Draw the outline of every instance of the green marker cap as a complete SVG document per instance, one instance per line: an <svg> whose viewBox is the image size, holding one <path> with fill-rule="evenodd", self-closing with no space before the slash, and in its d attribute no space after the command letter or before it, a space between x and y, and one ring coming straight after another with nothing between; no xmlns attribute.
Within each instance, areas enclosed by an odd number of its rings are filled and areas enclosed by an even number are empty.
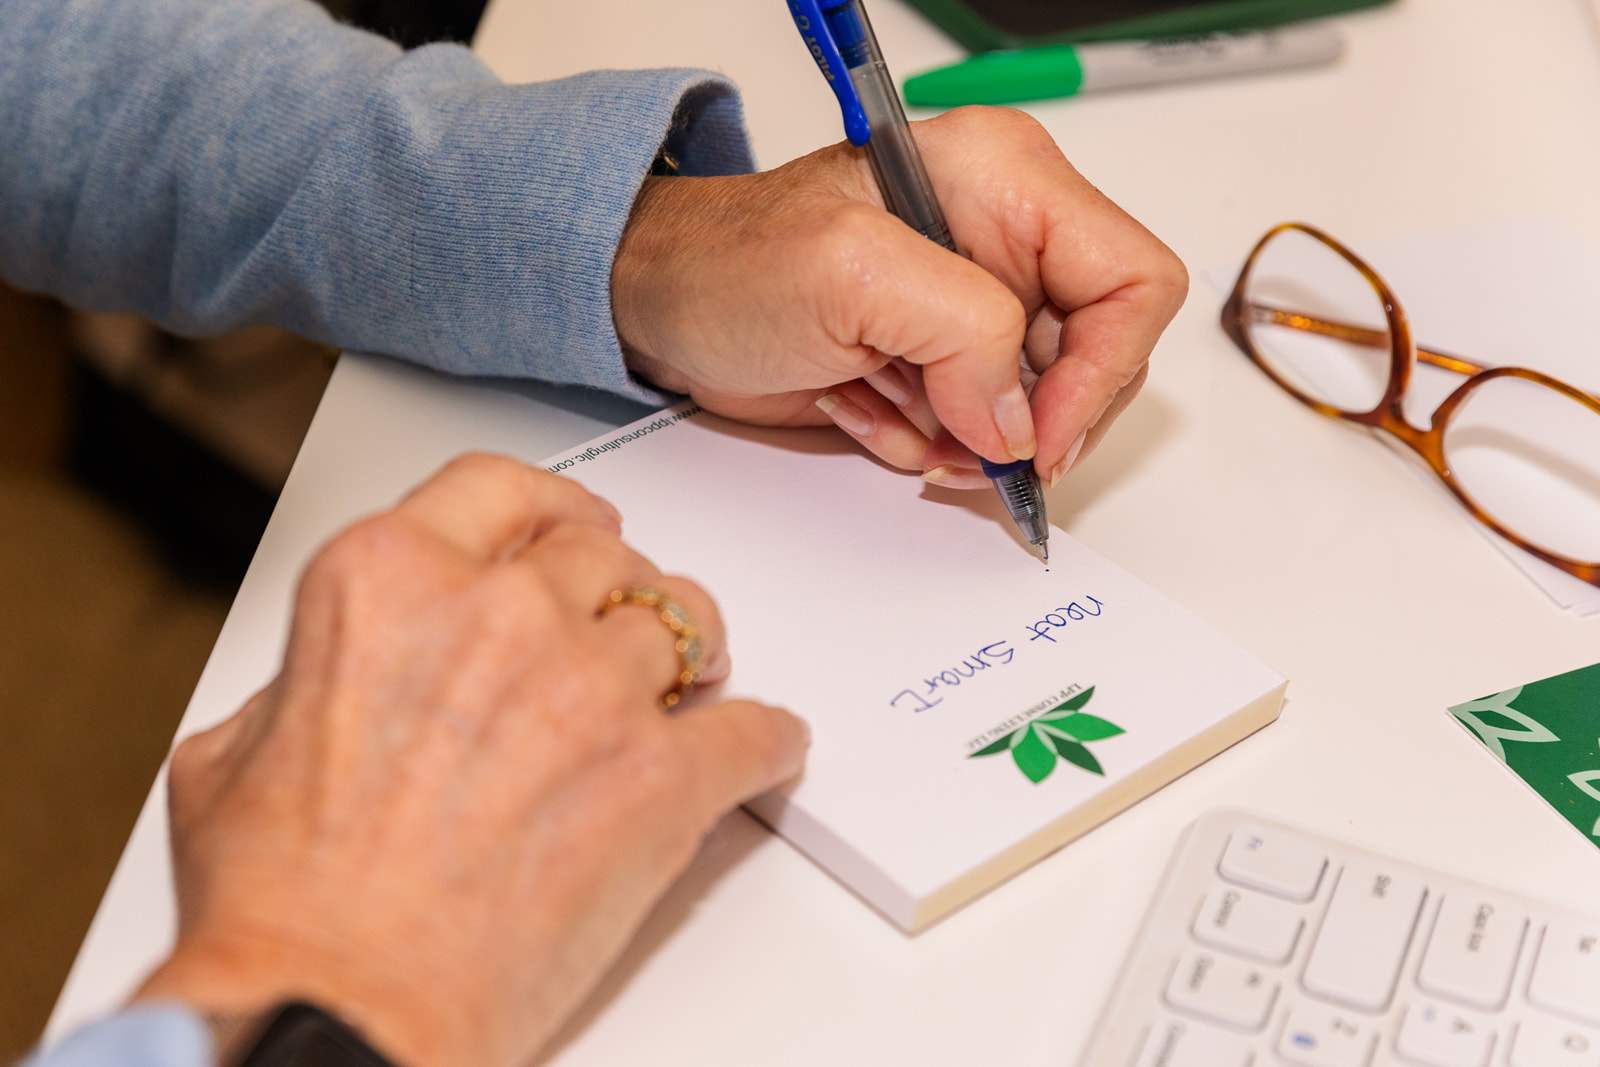
<svg viewBox="0 0 1600 1067"><path fill-rule="evenodd" d="M956 64L915 75L906 80L903 90L907 105L924 107L944 107L968 104L1004 104L1072 95L1078 91L1083 82L1083 67L1073 46L1062 46L982 53Z"/></svg>

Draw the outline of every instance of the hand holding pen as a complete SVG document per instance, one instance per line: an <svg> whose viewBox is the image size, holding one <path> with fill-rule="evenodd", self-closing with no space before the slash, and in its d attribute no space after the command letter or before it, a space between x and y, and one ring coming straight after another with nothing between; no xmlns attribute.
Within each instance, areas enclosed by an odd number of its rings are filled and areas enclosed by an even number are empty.
<svg viewBox="0 0 1600 1067"><path fill-rule="evenodd" d="M959 254L903 110L861 0L788 0L792 17L818 67L840 102L848 142L864 148L886 208L917 232L950 251ZM982 458L983 473L993 481L1020 529L1036 547L1043 547L1044 517L1037 479L1024 476L1025 460L1034 459L1032 452L1018 446L1020 440L1002 430L1009 455L1002 460L985 453ZM1087 426L1074 440L1063 460L1043 472L1052 486L1079 455L1087 434ZM1020 383L999 402L1014 406ZM1029 359L1035 373L1042 373L1039 359ZM1044 353L1042 359L1052 363L1058 353Z"/></svg>
<svg viewBox="0 0 1600 1067"><path fill-rule="evenodd" d="M1168 249L1077 174L1042 127L1020 111L967 107L910 127L960 256L890 214L865 151L842 143L757 175L647 179L621 240L612 274L613 313L629 366L636 374L732 418L764 424L805 425L831 421L886 461L947 487L989 489L979 460L1031 459L1041 480L1051 484L1094 445L1138 389L1151 348L1181 303L1188 284L1183 266ZM1038 382L1024 395L1019 350Z"/></svg>
<svg viewBox="0 0 1600 1067"><path fill-rule="evenodd" d="M871 25L859 0L789 0L792 16L818 66L839 99L850 144L864 147L886 207L906 224L946 250L959 254L903 111ZM996 414L1009 455L1004 459L981 456L981 471L991 480L1013 522L1029 545L1048 563L1048 516L1040 480L1033 463L1036 450L1029 412L1030 433L1007 432L1007 424L1020 423L1020 410L1026 407L1026 393L1020 381L998 400Z"/></svg>

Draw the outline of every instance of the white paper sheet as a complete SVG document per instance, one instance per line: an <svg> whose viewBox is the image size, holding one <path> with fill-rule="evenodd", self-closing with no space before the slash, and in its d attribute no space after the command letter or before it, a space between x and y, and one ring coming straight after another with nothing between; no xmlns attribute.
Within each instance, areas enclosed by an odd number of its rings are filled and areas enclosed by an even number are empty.
<svg viewBox="0 0 1600 1067"><path fill-rule="evenodd" d="M1027 552L994 494L947 492L881 467L831 430L758 430L680 407L645 420L546 463L612 500L625 515L624 537L664 568L696 578L717 598L730 628L734 673L725 691L784 705L810 721L814 741L804 777L790 795L764 797L752 810L899 924L914 930L1276 717L1284 680L1185 610L1055 530L1049 570ZM1099 776L1062 758L1036 783L1010 754L972 755L1092 688L1095 692L1079 710L1124 732L1084 744L1105 772Z"/></svg>
<svg viewBox="0 0 1600 1067"><path fill-rule="evenodd" d="M1514 220L1408 235L1350 246L1387 280L1409 317L1416 342L1487 366L1522 366L1538 370L1600 395L1600 333L1595 326L1600 300L1600 255L1572 231L1549 220ZM1559 605L1581 616L1600 612L1600 589L1569 575L1495 535L1462 509L1463 520L1471 523ZM1463 379L1447 371L1418 364L1405 405L1413 424L1426 427L1429 415ZM1239 265L1207 271L1210 283L1225 297L1238 273ZM1407 464L1448 499L1455 500L1420 466Z"/></svg>

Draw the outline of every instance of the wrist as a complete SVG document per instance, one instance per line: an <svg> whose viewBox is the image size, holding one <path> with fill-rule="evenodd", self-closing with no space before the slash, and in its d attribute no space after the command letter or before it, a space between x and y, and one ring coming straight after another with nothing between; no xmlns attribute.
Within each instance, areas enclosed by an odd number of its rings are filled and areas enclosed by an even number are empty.
<svg viewBox="0 0 1600 1067"><path fill-rule="evenodd" d="M394 1063L367 1041L365 1037L336 1016L311 1003L295 1001L280 1005L266 1016L253 1018L241 1032L240 1021L228 1016L207 1017L218 1036L213 1040L214 1060L220 1067L395 1067Z"/></svg>
<svg viewBox="0 0 1600 1067"><path fill-rule="evenodd" d="M211 1037L215 1065L231 1067L243 1061L277 1007L294 1000L312 1002L344 1022L371 1044L407 1067L449 1067L482 1062L468 1036L448 1025L442 996L429 996L377 968L356 967L332 953L271 941L235 937L224 939L185 938L169 958L148 977L133 998L135 1002L177 1001L201 1014Z"/></svg>
<svg viewBox="0 0 1600 1067"><path fill-rule="evenodd" d="M266 1012L204 1011L202 1018L210 1039L212 1054L211 1062L216 1067L232 1067L240 1063L258 1036L266 1021Z"/></svg>
<svg viewBox="0 0 1600 1067"><path fill-rule="evenodd" d="M612 266L611 289L613 324L630 371L642 374L657 358L654 336L661 331L660 312L663 300L653 291L671 283L675 271L669 260L676 246L689 238L675 231L685 221L684 198L698 190L692 188L709 180L652 174L644 180L623 230ZM670 388L670 384L657 381L658 385Z"/></svg>

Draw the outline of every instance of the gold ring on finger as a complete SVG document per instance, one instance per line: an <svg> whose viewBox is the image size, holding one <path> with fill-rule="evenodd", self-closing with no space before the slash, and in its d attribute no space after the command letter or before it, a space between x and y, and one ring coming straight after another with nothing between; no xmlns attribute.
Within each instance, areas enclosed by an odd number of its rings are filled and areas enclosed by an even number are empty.
<svg viewBox="0 0 1600 1067"><path fill-rule="evenodd" d="M679 659L679 670L675 682L660 698L661 707L668 710L681 702L692 690L704 673L705 659L704 643L688 609L679 601L656 588L647 586L634 586L614 589L601 604L599 612L602 616L622 605L635 605L653 609L675 637L674 647Z"/></svg>

